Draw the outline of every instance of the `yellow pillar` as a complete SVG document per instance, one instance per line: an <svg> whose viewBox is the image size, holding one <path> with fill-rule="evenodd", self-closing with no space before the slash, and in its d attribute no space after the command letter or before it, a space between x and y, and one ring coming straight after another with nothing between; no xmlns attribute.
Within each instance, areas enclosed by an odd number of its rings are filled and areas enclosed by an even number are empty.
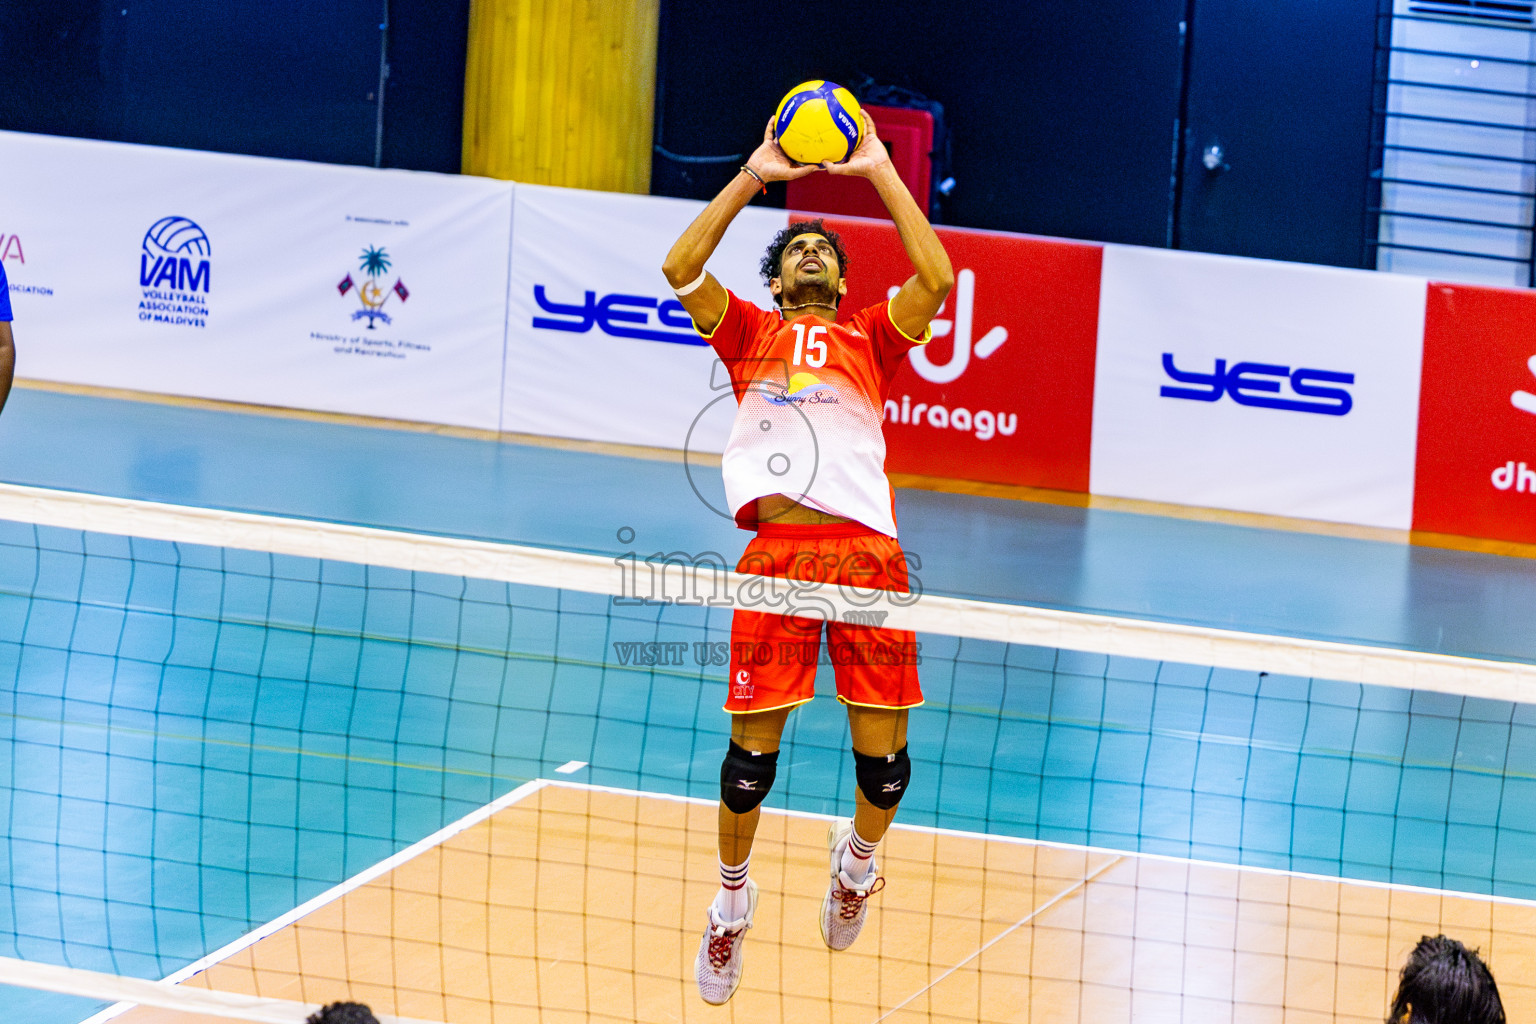
<svg viewBox="0 0 1536 1024"><path fill-rule="evenodd" d="M523 182L647 194L650 180L659 0L471 0L464 111L463 172Z"/></svg>

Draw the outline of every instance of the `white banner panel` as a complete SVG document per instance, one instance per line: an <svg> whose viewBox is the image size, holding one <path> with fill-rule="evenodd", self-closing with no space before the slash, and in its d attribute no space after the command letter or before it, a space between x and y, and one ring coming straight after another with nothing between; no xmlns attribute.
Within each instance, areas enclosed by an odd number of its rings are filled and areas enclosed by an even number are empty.
<svg viewBox="0 0 1536 1024"><path fill-rule="evenodd" d="M512 185L478 178L325 165L0 132L0 195L6 199L0 231L24 244L25 261L6 261L14 283L19 376L57 381L491 429L498 428Z"/></svg>
<svg viewBox="0 0 1536 1024"><path fill-rule="evenodd" d="M1104 252L1094 404L1090 489L1096 494L1404 529L1411 520L1426 281L1397 275L1110 245Z"/></svg>
<svg viewBox="0 0 1536 1024"><path fill-rule="evenodd" d="M723 451L735 405L728 379L672 294L660 268L670 247L704 206L701 202L535 186L518 186L514 219L503 430L714 453ZM724 285L746 299L770 308L772 300L756 269L770 240L789 220L784 210L747 208L735 219L707 266Z"/></svg>

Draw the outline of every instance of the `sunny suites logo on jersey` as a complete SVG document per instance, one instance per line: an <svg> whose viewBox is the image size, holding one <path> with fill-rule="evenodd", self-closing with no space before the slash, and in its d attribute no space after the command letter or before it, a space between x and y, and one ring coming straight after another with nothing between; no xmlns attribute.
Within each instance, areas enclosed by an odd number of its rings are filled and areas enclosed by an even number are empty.
<svg viewBox="0 0 1536 1024"><path fill-rule="evenodd" d="M792 375L787 386L774 382L761 382L769 401L780 405L789 403L838 404L839 399L835 390L810 373L802 372Z"/></svg>
<svg viewBox="0 0 1536 1024"><path fill-rule="evenodd" d="M191 219L181 216L168 216L156 221L145 234L142 244L139 281L142 290L139 311L139 321L203 328L207 327L208 300L211 289L211 244L205 231Z"/></svg>

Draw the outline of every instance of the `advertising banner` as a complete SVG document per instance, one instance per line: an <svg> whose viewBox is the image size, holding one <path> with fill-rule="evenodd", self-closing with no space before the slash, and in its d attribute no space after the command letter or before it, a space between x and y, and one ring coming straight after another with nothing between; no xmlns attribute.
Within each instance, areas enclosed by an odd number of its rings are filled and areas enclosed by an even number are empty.
<svg viewBox="0 0 1536 1024"><path fill-rule="evenodd" d="M1428 296L1413 527L1419 530L1536 543L1536 292L1431 283Z"/></svg>
<svg viewBox="0 0 1536 1024"><path fill-rule="evenodd" d="M1402 529L1411 522L1426 283L1420 278L1171 251L1108 246L1104 256L1093 423L1091 489L1096 494Z"/></svg>
<svg viewBox="0 0 1536 1024"><path fill-rule="evenodd" d="M470 177L355 168L0 132L0 193L6 199L1 230L16 256L5 267L15 285L19 377L490 429L498 427L512 186Z"/></svg>
<svg viewBox="0 0 1536 1024"><path fill-rule="evenodd" d="M735 407L728 376L675 297L660 269L668 250L705 205L699 202L536 186L518 186L514 219L503 430L717 454L723 451ZM748 208L737 217L707 264L716 279L743 298L768 308L773 302L757 270L763 251L787 221L783 210Z"/></svg>
<svg viewBox="0 0 1536 1024"><path fill-rule="evenodd" d="M712 457L723 449L736 407L726 372L693 327L659 270L668 250L704 206L692 201L503 183L479 178L345 167L0 132L0 260L9 276L22 378L669 449L705 455L699 488L719 489ZM884 409L888 469L896 473L1012 484L1293 517L1536 543L1536 294L1333 268L940 227L957 279L926 347L914 350L893 381ZM893 294L912 272L892 223L827 216L849 251L844 318ZM717 278L747 301L773 308L758 267L771 237L799 213L750 206L737 217L707 265Z"/></svg>
<svg viewBox="0 0 1536 1024"><path fill-rule="evenodd" d="M956 274L956 286L933 324L934 340L911 354L893 382L886 406L887 470L894 472L1078 491L1088 490L1101 246L986 232L938 229ZM914 272L892 223L827 217L828 226L842 235L849 253L848 292L842 307L849 313L891 296Z"/></svg>

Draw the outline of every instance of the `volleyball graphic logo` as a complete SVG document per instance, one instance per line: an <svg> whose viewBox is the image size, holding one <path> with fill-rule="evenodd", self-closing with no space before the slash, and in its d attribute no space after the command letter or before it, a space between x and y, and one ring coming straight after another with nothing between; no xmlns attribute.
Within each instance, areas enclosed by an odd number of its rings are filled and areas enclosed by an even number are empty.
<svg viewBox="0 0 1536 1024"><path fill-rule="evenodd" d="M198 257L206 258L211 255L211 247L208 237L200 226L188 218L179 216L169 216L156 221L146 233L143 243L144 253L153 256Z"/></svg>
<svg viewBox="0 0 1536 1024"><path fill-rule="evenodd" d="M140 271L140 286L160 294L144 296L149 300L164 300L173 293L198 294L205 296L211 289L211 245L205 231L191 219L180 216L169 216L156 221L145 234L142 244ZM206 310L198 310L201 314L206 315ZM141 304L141 313L147 310Z"/></svg>
<svg viewBox="0 0 1536 1024"><path fill-rule="evenodd" d="M832 82L812 80L796 86L788 92L779 105L774 120L774 137L787 157L800 164L842 163L851 156L863 138L864 122L858 102L848 90Z"/></svg>

